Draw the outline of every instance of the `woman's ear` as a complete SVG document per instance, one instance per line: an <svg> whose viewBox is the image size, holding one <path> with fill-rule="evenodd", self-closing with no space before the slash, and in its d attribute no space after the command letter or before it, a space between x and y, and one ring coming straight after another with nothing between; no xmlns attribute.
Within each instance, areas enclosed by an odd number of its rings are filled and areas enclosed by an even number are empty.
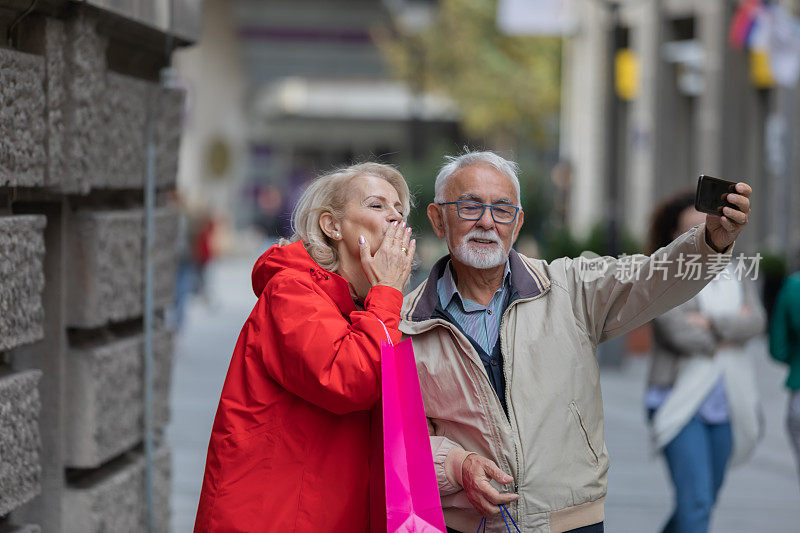
<svg viewBox="0 0 800 533"><path fill-rule="evenodd" d="M341 240L341 228L339 222L333 214L329 212L325 212L320 217L319 222L320 228L327 237L333 240Z"/></svg>

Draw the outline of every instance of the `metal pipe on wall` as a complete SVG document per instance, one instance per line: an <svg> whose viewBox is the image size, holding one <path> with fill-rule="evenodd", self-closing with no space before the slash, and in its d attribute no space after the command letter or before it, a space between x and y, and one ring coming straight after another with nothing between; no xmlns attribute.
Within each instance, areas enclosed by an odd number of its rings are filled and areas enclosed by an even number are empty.
<svg viewBox="0 0 800 533"><path fill-rule="evenodd" d="M145 252L144 293L144 436L145 462L145 488L147 523L147 532L153 533L155 522L153 503L153 465L154 453L153 430L154 425L153 414L154 365L153 340L154 305L153 284L153 266L155 187L155 153L153 124L154 119L152 111L148 116L147 125L146 160L146 176L144 196L145 206L145 239L144 248Z"/></svg>
<svg viewBox="0 0 800 533"><path fill-rule="evenodd" d="M154 349L153 345L154 329L154 253L155 239L154 220L156 189L156 158L154 134L155 113L160 112L161 106L162 89L171 79L171 70L167 67L161 70L159 86L154 99L151 103L146 124L146 177L144 189L145 220L144 303L144 427L146 520L148 533L154 533L156 527L154 488L154 456L155 452L154 433L155 422L153 405L154 391ZM168 0L168 19L165 49L166 61L170 61L173 44L174 0Z"/></svg>

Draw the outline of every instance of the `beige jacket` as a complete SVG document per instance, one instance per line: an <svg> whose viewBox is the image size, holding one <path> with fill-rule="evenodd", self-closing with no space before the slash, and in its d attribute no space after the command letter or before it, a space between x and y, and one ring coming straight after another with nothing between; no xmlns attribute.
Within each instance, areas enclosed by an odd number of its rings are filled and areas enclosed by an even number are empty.
<svg viewBox="0 0 800 533"><path fill-rule="evenodd" d="M595 352L596 344L625 333L691 298L708 282L680 280L681 255L699 255L704 269L720 260L704 240L704 225L699 225L651 256L560 259L549 263L510 252L512 301L502 318L500 329L508 410L507 417L484 371L482 362L467 338L454 326L437 316L436 282L449 258L443 258L434 267L429 278L405 298L400 330L412 336L424 401L431 428L431 443L447 526L465 533L473 533L481 520L469 503L461 487L460 465L466 449L490 458L514 478L516 486L502 487L522 497L508 508L523 532L561 532L602 521L609 458L604 441L602 398ZM503 533L507 530L499 514L488 520L487 532ZM639 263L639 280L627 279L632 265ZM652 266L656 275L648 276Z"/></svg>

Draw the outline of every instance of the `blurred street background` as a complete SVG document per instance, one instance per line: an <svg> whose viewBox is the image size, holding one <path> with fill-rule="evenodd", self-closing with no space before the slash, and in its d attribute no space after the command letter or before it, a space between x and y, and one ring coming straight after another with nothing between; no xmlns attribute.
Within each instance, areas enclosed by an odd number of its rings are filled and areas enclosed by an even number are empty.
<svg viewBox="0 0 800 533"><path fill-rule="evenodd" d="M180 158L177 201L182 211L177 303L170 319L177 329L168 439L173 452L172 523L176 533L192 530L211 425L230 356L240 328L255 301L250 285L250 269L257 256L280 236L289 236L289 214L305 183L324 170L371 159L396 164L407 180L418 203L410 218L418 239L419 269L412 288L445 250L430 232L424 209L433 198L433 181L444 156L468 147L492 149L519 163L525 224L516 247L522 254L549 259L588 251L616 255L642 252L652 209L663 198L694 186L700 173L753 185L753 214L735 252L761 256L757 285L768 310L786 274L797 269L800 249L800 1L672 0L205 0L200 42L173 54L177 82L187 91L186 118ZM672 506L671 484L662 459L650 452L643 403L652 333L647 326L599 349L606 417L606 441L612 459L605 522L608 531L641 533L660 529ZM787 397L783 384L786 369L769 360L764 337L747 347L755 355L766 430L753 458L729 474L713 516L713 532L800 531L800 482L784 427Z"/></svg>

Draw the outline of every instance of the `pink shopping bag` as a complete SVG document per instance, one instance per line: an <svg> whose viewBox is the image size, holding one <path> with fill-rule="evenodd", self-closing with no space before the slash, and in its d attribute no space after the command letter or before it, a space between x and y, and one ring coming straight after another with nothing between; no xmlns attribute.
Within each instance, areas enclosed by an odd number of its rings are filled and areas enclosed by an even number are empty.
<svg viewBox="0 0 800 533"><path fill-rule="evenodd" d="M407 339L399 344L393 345L381 342L383 444L387 533L446 533L445 526L434 468L426 420L411 340Z"/></svg>

